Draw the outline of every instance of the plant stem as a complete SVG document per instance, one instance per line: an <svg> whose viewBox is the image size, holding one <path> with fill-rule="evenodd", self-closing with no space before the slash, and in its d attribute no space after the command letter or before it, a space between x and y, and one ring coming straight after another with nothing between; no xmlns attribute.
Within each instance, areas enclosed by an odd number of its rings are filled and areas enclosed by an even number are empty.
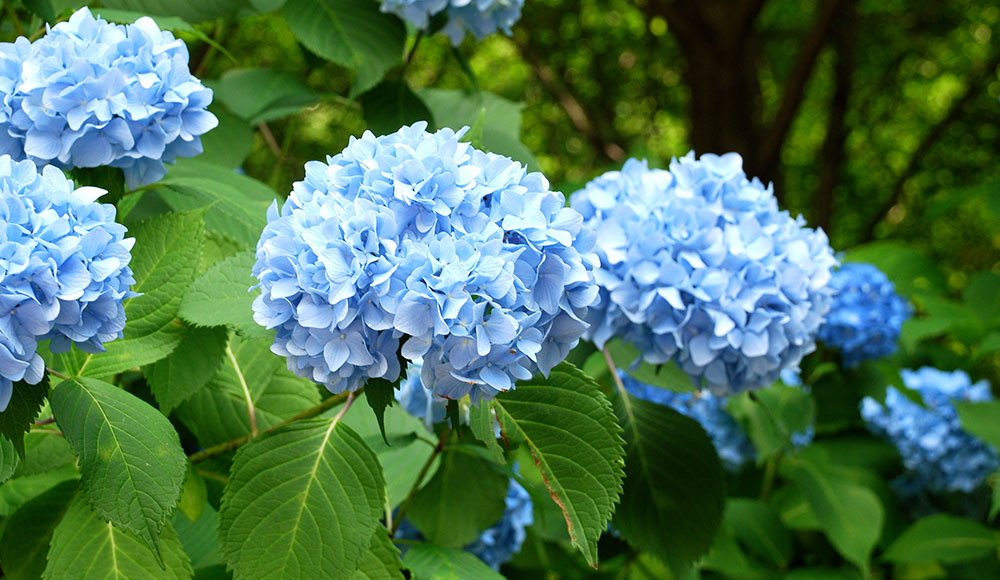
<svg viewBox="0 0 1000 580"><path fill-rule="evenodd" d="M264 431L265 434L295 421L314 417L348 400L349 393L342 393L327 398L317 405L305 410L290 418ZM198 463L227 452L235 450L244 444L251 438L247 435L209 447L189 456L192 463ZM363 388L354 392L355 398L363 392Z"/></svg>
<svg viewBox="0 0 1000 580"><path fill-rule="evenodd" d="M3 4L5 11L13 26L18 37L25 36L25 32L11 0L4 0Z"/></svg>
<svg viewBox="0 0 1000 580"><path fill-rule="evenodd" d="M760 501L765 503L769 500L774 484L778 465L781 458L782 452L780 451L766 461L760 496Z"/></svg>
<svg viewBox="0 0 1000 580"><path fill-rule="evenodd" d="M420 29L418 32L413 45L409 51L407 55L402 69L400 75L401 78L409 66L413 59L419 45L424 36L424 30Z"/></svg>
<svg viewBox="0 0 1000 580"><path fill-rule="evenodd" d="M408 494L401 504L393 524L390 528L390 537L394 536L402 520L408 507L416 493L420 487L431 465L443 449L451 431L450 426L446 425L441 433L437 444L418 474L417 478L408 493Z"/></svg>
<svg viewBox="0 0 1000 580"><path fill-rule="evenodd" d="M608 349L605 346L602 351L610 372L618 390L623 397L627 394L626 389L620 376L618 370Z"/></svg>
<svg viewBox="0 0 1000 580"><path fill-rule="evenodd" d="M258 433L255 405L247 383L239 364L230 346L226 346L226 354L232 364L244 395L246 401L250 427L250 437L256 437Z"/></svg>
<svg viewBox="0 0 1000 580"><path fill-rule="evenodd" d="M54 416L53 416L46 419L40 420L33 423L33 426L42 426L54 423L56 420Z"/></svg>
<svg viewBox="0 0 1000 580"><path fill-rule="evenodd" d="M56 371L52 368L46 367L46 371L51 375L64 380L69 380L70 378L69 376L60 372Z"/></svg>

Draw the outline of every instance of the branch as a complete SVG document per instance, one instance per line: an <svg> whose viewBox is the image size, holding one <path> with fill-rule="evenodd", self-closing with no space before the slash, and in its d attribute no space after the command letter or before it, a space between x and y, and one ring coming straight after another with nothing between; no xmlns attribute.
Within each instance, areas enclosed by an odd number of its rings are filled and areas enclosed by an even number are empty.
<svg viewBox="0 0 1000 580"><path fill-rule="evenodd" d="M430 468L434 461L444 448L451 431L450 427L447 423L440 434L438 442L419 472L405 499L401 503L395 518L389 527L390 531L390 538L395 535L413 498L419 489Z"/></svg>
<svg viewBox="0 0 1000 580"><path fill-rule="evenodd" d="M864 229L862 243L873 240L875 230L901 198L907 181L917 172L923 159L930 151L947 128L961 116L966 105L980 94L985 83L993 78L994 72L1000 64L1000 51L987 62L975 68L968 78L966 92L953 102L947 113L927 132L912 154L905 168L894 183L890 195Z"/></svg>
<svg viewBox="0 0 1000 580"><path fill-rule="evenodd" d="M757 158L757 167L769 169L774 167L777 163L781 149L802 102L806 86L815 68L815 64L828 35L835 16L843 0L830 0L824 2L815 22L804 40L786 84L779 109L769 129L764 136Z"/></svg>

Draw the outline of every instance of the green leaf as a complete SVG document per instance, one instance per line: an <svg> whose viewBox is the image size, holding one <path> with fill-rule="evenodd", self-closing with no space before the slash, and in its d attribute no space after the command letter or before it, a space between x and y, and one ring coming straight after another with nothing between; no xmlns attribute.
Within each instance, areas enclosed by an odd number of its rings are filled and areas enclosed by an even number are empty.
<svg viewBox="0 0 1000 580"><path fill-rule="evenodd" d="M384 417L386 408L392 406L394 400L394 392L395 386L390 382L383 379L375 378L367 381L365 385L365 393L366 400L374 412L379 428L381 434L385 443L389 445L388 439L386 435Z"/></svg>
<svg viewBox="0 0 1000 580"><path fill-rule="evenodd" d="M283 359L274 355L269 349L270 339L243 340L237 336L231 336L221 368L209 382L175 410L175 416L191 430L203 446L209 446L250 434L250 426L247 403L247 391L254 405L258 428L263 431L319 403L319 393L314 383L291 374L285 367Z"/></svg>
<svg viewBox="0 0 1000 580"><path fill-rule="evenodd" d="M524 164L531 170L537 170L538 165L531 152L521 142L521 111L525 105L506 100L494 94L482 91L471 91L425 88L417 92L432 114L436 127L448 127L457 130L465 126L474 126L485 108L486 112L482 126L482 148L488 151L509 157Z"/></svg>
<svg viewBox="0 0 1000 580"><path fill-rule="evenodd" d="M169 522L164 524L159 540L161 546L163 567L158 564L148 546L133 535L101 519L78 494L53 532L47 563L43 576L43 580L125 580L139 579L148 580L187 580L193 575L189 562L174 531Z"/></svg>
<svg viewBox="0 0 1000 580"><path fill-rule="evenodd" d="M991 481L992 494L991 505L989 512L989 520L992 522L1000 512L1000 470L992 475L990 482Z"/></svg>
<svg viewBox="0 0 1000 580"><path fill-rule="evenodd" d="M351 97L356 96L375 86L383 77L387 71L401 60L406 37L406 28L398 17L381 12L377 3L367 0L288 0L282 10L289 27L298 39L311 51L324 58L356 71L356 78L351 89Z"/></svg>
<svg viewBox="0 0 1000 580"><path fill-rule="evenodd" d="M225 105L235 115L252 125L277 119L294 114L300 110L317 102L322 97L308 88L298 76L283 70L263 68L229 69L216 81L210 83L216 99Z"/></svg>
<svg viewBox="0 0 1000 580"><path fill-rule="evenodd" d="M171 522L178 537L196 572L200 569L220 565L222 561L217 533L219 518L218 512L211 506L207 505L197 520L192 522L178 510L174 512Z"/></svg>
<svg viewBox="0 0 1000 580"><path fill-rule="evenodd" d="M506 460L504 456L503 451L498 442L496 433L494 429L496 422L492 408L488 403L482 403L470 406L470 419L469 424L472 431L476 438L486 444L486 448L498 463L505 464Z"/></svg>
<svg viewBox="0 0 1000 580"><path fill-rule="evenodd" d="M426 121L433 125L431 114L424 103L410 88L405 82L393 80L380 83L375 87L363 94L359 99L362 106L364 117L370 131L377 135L384 135L392 133L402 127L418 121Z"/></svg>
<svg viewBox="0 0 1000 580"><path fill-rule="evenodd" d="M65 480L79 480L79 473L74 465L68 465L61 468L38 474L16 477L0 485L0 516L10 515L27 502L50 489Z"/></svg>
<svg viewBox="0 0 1000 580"><path fill-rule="evenodd" d="M854 569L842 568L816 567L798 568L791 571L783 577L783 580L862 580L862 576Z"/></svg>
<svg viewBox="0 0 1000 580"><path fill-rule="evenodd" d="M898 293L904 296L908 296L919 293L932 294L942 294L947 288L947 283L936 262L920 252L907 242L898 240L880 240L852 248L848 253L846 262L869 262L882 270L893 283Z"/></svg>
<svg viewBox="0 0 1000 580"><path fill-rule="evenodd" d="M486 111L485 107L480 110L475 122L471 126L469 130L465 135L463 140L469 143L475 148L480 149L484 149L483 140L483 132L485 124Z"/></svg>
<svg viewBox="0 0 1000 580"><path fill-rule="evenodd" d="M331 419L318 418L294 422L254 439L237 451L228 483L223 496L220 527L223 552L227 563L235 572L236 580L247 578L258 580L289 578L347 578L357 570L364 557L384 508L384 483L377 457L355 432Z"/></svg>
<svg viewBox="0 0 1000 580"><path fill-rule="evenodd" d="M175 16L187 21L195 23L218 18L232 16L244 5L245 0L105 0L101 3L108 8L127 10L153 15L164 16Z"/></svg>
<svg viewBox="0 0 1000 580"><path fill-rule="evenodd" d="M518 384L516 389L501 394L492 402L502 429L508 438L513 437L525 441L544 478L550 494L563 511L572 543L581 550L589 565L597 567L597 540L604 531L622 491L624 452L621 432L609 403L593 380L571 365L564 363L552 370L547 380L539 377Z"/></svg>
<svg viewBox="0 0 1000 580"><path fill-rule="evenodd" d="M728 527L719 530L709 551L699 562L699 569L719 571L724 577L742 580L771 580L768 574L773 575L772 571L765 569L745 554L732 532ZM676 577L676 573L672 573L668 570L662 574L653 578Z"/></svg>
<svg viewBox="0 0 1000 580"><path fill-rule="evenodd" d="M54 389L51 399L52 407L65 436L79 456L82 479L82 494L101 517L140 537L152 548L158 559L160 554L158 541L161 529L178 500L184 479L186 459L174 428L164 416L144 402L123 390L94 379L81 378L64 381Z"/></svg>
<svg viewBox="0 0 1000 580"><path fill-rule="evenodd" d="M989 272L979 272L971 278L963 293L963 298L965 302L981 320L990 321L1000 317L1000 274Z"/></svg>
<svg viewBox="0 0 1000 580"><path fill-rule="evenodd" d="M976 559L996 550L998 546L998 540L994 532L976 521L944 514L937 514L919 520L904 531L886 550L882 558L893 563L923 563L936 561L948 564L952 564Z"/></svg>
<svg viewBox="0 0 1000 580"><path fill-rule="evenodd" d="M25 440L25 457L15 473L16 478L43 473L70 465L75 465L76 456L67 440L54 432L48 432L42 429L27 433Z"/></svg>
<svg viewBox="0 0 1000 580"><path fill-rule="evenodd" d="M406 516L430 542L443 547L462 547L476 539L481 532L501 519L504 513L509 477L499 469L497 465L461 445L450 445L444 450L436 475L414 496Z"/></svg>
<svg viewBox="0 0 1000 580"><path fill-rule="evenodd" d="M219 369L223 362L228 336L227 330L223 327L186 329L180 344L168 357L149 366L144 371L147 382L163 413L167 415L205 385Z"/></svg>
<svg viewBox="0 0 1000 580"><path fill-rule="evenodd" d="M725 524L732 531L736 538L752 552L775 567L783 569L788 566L793 555L792 537L772 508L756 501L740 498L729 498L725 511Z"/></svg>
<svg viewBox="0 0 1000 580"><path fill-rule="evenodd" d="M251 152L253 144L253 129L248 122L220 107L210 107L209 109L218 118L219 124L216 128L200 136L202 142L204 153L198 156L198 160L215 164L230 169L240 168Z"/></svg>
<svg viewBox="0 0 1000 580"><path fill-rule="evenodd" d="M673 362L655 365L640 360L641 351L632 344L617 340L608 341L606 347L617 367L621 369L640 382L675 392L690 392L694 390L694 386L689 376L685 373ZM593 355L604 370L608 368L602 352L598 351ZM635 368L635 361L641 363Z"/></svg>
<svg viewBox="0 0 1000 580"><path fill-rule="evenodd" d="M99 378L113 375L135 367L153 363L166 357L180 344L184 330L176 315L183 294L194 278L198 262L192 257L200 255L204 233L202 214L192 213L168 214L139 225L131 232L137 240L132 252L131 266L136 281L132 288L139 296L128 298L123 302L127 321L123 338L106 344L106 352L97 354L74 353L71 357L64 356L63 360L72 374Z"/></svg>
<svg viewBox="0 0 1000 580"><path fill-rule="evenodd" d="M249 291L251 287L258 282L250 273L255 262L254 250L247 250L215 264L196 280L184 295L179 311L180 318L199 326L212 326L229 325L244 333L252 335L261 333L265 330L253 320L252 304L260 290Z"/></svg>
<svg viewBox="0 0 1000 580"><path fill-rule="evenodd" d="M987 402L959 402L955 403L963 429L982 439L994 447L1000 450L1000 401L989 401Z"/></svg>
<svg viewBox="0 0 1000 580"><path fill-rule="evenodd" d="M31 385L22 381L16 382L13 386L11 398L6 409L0 413L0 437L8 439L16 451L19 457L25 458L24 438L35 420L49 391L49 380L47 374L37 385Z"/></svg>
<svg viewBox="0 0 1000 580"><path fill-rule="evenodd" d="M178 505L178 510L186 516L190 521L194 522L200 518L207 504L207 489L204 481L192 463L188 460L186 473Z"/></svg>
<svg viewBox="0 0 1000 580"><path fill-rule="evenodd" d="M641 550L660 555L675 570L681 569L709 550L722 519L725 504L724 473L712 442L698 422L668 407L645 401L625 393L614 400L614 408L623 428L626 442L625 482L620 505L615 513L614 525L629 542Z"/></svg>
<svg viewBox="0 0 1000 580"><path fill-rule="evenodd" d="M351 576L351 580L405 580L401 570L402 564L399 555L399 551L389 538L387 530L383 528L378 528L372 537L371 544L357 571Z"/></svg>
<svg viewBox="0 0 1000 580"><path fill-rule="evenodd" d="M881 534L885 513L877 496L867 488L825 473L812 463L799 459L787 458L782 462L781 473L801 490L813 513L832 544L846 559L857 565L867 574L870 556Z"/></svg>
<svg viewBox="0 0 1000 580"><path fill-rule="evenodd" d="M406 567L410 569L413 580L502 580L505 578L474 555L461 549L455 548L446 548L429 544L420 544L410 548L404 556L403 561Z"/></svg>
<svg viewBox="0 0 1000 580"><path fill-rule="evenodd" d="M788 446L792 434L806 431L815 418L815 405L811 396L801 388L791 387L777 383L765 389L753 392L754 401L748 393L732 398L726 407L745 429L757 452L757 464L762 464Z"/></svg>
<svg viewBox="0 0 1000 580"><path fill-rule="evenodd" d="M21 506L8 519L0 544L0 559L3 563L4 579L9 580L33 580L40 578L46 565L46 556L54 529L60 521L75 496L79 485L76 480L64 482L37 496Z"/></svg>
<svg viewBox="0 0 1000 580"><path fill-rule="evenodd" d="M0 436L0 483L2 483L11 477L20 465L20 461L14 443L4 436Z"/></svg>

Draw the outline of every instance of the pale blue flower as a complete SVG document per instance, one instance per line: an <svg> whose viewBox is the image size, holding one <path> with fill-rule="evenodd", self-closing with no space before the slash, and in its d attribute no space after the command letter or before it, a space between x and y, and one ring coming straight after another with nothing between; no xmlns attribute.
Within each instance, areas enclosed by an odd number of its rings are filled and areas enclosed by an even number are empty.
<svg viewBox="0 0 1000 580"><path fill-rule="evenodd" d="M103 343L120 338L125 324L124 299L135 295L128 289L134 281L129 266L134 239L124 237L127 229L114 221L116 211L113 205L95 203L106 191L92 187L75 188L59 169L49 166L38 172L34 163L28 160L17 162L4 154L0 159L0 273L0 412L9 404L13 382L23 380L33 384L41 380L45 365L36 351L38 340L51 339L50 346L53 352L65 352L74 344L89 353L104 351Z"/></svg>
<svg viewBox="0 0 1000 580"><path fill-rule="evenodd" d="M17 160L28 158L40 165L51 164L64 168L111 166L121 168L130 189L153 182L165 175L164 163L173 163L177 157L191 157L202 152L200 136L217 125L217 118L205 109L212 101L212 92L189 72L187 46L168 31L161 31L151 18L144 17L129 25L114 24L94 18L86 6L73 14L69 20L51 27L43 37L30 44L23 36L14 43L0 43L0 153L12 155Z"/></svg>
<svg viewBox="0 0 1000 580"><path fill-rule="evenodd" d="M835 291L833 302L819 333L820 340L832 347L840 349L845 365L849 367L857 366L863 359L886 357L896 352L902 324L910 315L910 305L896 293L893 285L884 274L873 265L864 263L849 263L844 265L833 274L830 285Z"/></svg>
<svg viewBox="0 0 1000 580"><path fill-rule="evenodd" d="M980 402L993 400L989 383L984 380L973 384L965 372L959 370L949 373L930 367L925 367L915 371L903 369L901 373L904 385L920 393L926 407L920 406L891 386L887 390L884 406L868 396L862 401L861 414L872 432L887 439L897 447L902 458L906 472L897 485L898 489L918 492L943 493L953 491L968 493L982 485L986 477L1000 466L996 450L962 428L954 402Z"/></svg>
<svg viewBox="0 0 1000 580"><path fill-rule="evenodd" d="M429 389L424 386L420 376L422 365L416 363L408 365L405 378L400 382L399 389L395 390L395 397L405 411L417 419L421 419L429 430L433 428L433 424L446 420L448 400L436 395Z"/></svg>
<svg viewBox="0 0 1000 580"><path fill-rule="evenodd" d="M779 210L770 188L745 176L739 154L705 155L696 160L693 153L671 163L670 171L648 169L644 161L628 160L621 171L608 172L571 196L571 206L580 212L595 235L601 267L594 275L600 287L600 306L590 309L588 337L601 347L614 336L637 345L646 361L657 365L673 359L700 388L703 382L717 395L771 385L785 368L797 368L802 357L815 349L814 337L831 301L830 274L836 261L823 231L806 228L804 220Z"/></svg>
<svg viewBox="0 0 1000 580"><path fill-rule="evenodd" d="M432 19L439 14L446 13L447 21L442 30L457 47L469 32L479 40L501 30L510 36L512 27L520 18L524 0L382 0L381 8L383 12L396 14L420 30L427 30Z"/></svg>
<svg viewBox="0 0 1000 580"><path fill-rule="evenodd" d="M289 369L327 386L332 391L355 390L369 378L397 379L400 371L397 352L407 361L422 361L421 380L440 398L490 398L539 371L546 375L576 344L588 325L583 320L598 295L592 272L597 259L590 251L594 237L583 230L580 215L564 206L563 195L551 191L545 178L502 156L481 152L458 140L462 134L446 129L430 135L422 122L379 138L367 132L325 163L311 161L280 212L274 204L258 245L254 272L263 293L254 302L255 320L278 331L272 351L288 358Z"/></svg>

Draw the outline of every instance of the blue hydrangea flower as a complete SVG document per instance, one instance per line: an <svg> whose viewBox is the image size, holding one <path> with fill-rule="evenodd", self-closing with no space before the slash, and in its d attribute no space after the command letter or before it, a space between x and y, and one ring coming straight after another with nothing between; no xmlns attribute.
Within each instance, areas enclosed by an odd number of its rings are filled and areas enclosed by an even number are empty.
<svg viewBox="0 0 1000 580"><path fill-rule="evenodd" d="M861 263L847 263L833 274L830 284L835 293L830 310L819 332L819 339L830 346L840 349L846 366L851 367L857 366L863 359L878 358L893 354L896 350L902 324L910 315L910 305L895 292L894 286L880 270L871 264Z"/></svg>
<svg viewBox="0 0 1000 580"><path fill-rule="evenodd" d="M442 30L457 47L468 33L472 33L479 40L500 30L511 35L511 28L520 18L524 0L383 0L381 6L383 12L396 14L419 29L426 30L432 18L445 11L448 17L447 23Z"/></svg>
<svg viewBox="0 0 1000 580"><path fill-rule="evenodd" d="M779 210L771 189L746 178L739 154L695 156L691 153L671 163L670 171L649 169L645 163L630 158L621 171L608 172L571 196L571 206L582 214L596 236L601 268L594 274L601 289L599 307L590 310L588 337L601 347L614 336L637 345L646 361L657 365L673 359L700 388L703 381L717 395L767 386L777 380L782 369L796 367L803 356L815 349L814 337L831 301L830 276L835 260L824 232L805 227L804 220Z"/></svg>
<svg viewBox="0 0 1000 580"><path fill-rule="evenodd" d="M272 205L258 246L253 274L260 280L261 295L254 302L255 321L277 331L272 351L287 358L289 370L325 385L334 393L356 389L372 376L395 380L400 372L397 351L408 361L422 360L422 380L436 395L456 400L469 394L473 403L514 387L515 380L530 378L537 370L547 375L579 340L588 325L583 320L598 294L592 271L597 257L589 253L593 240L576 211L565 207L563 195L551 191L544 177L505 157L479 151L459 140L462 134L446 129L430 134L424 121L379 138L368 132L326 163L308 162L304 181L298 182L281 210Z"/></svg>
<svg viewBox="0 0 1000 580"><path fill-rule="evenodd" d="M95 19L85 6L69 19L50 28L45 36L32 43L22 37L14 43L0 44L0 154L8 154L19 160L29 158L39 165L50 164L63 168L110 166L122 168L129 188L154 182L165 174L164 163L202 153L200 136L217 125L217 118L206 110L213 93L189 72L187 46L168 31L161 31L153 20L145 16L126 26Z"/></svg>
<svg viewBox="0 0 1000 580"><path fill-rule="evenodd" d="M425 387L421 379L422 364L415 363L408 365L405 378L401 382L398 390L394 393L396 399L405 411L414 417L422 420L428 429L432 429L433 424L444 421L447 414L447 399L434 394L432 390Z"/></svg>
<svg viewBox="0 0 1000 580"><path fill-rule="evenodd" d="M700 423L711 439L726 470L734 473L739 471L747 462L756 461L757 452L743 428L726 410L728 397L715 395L707 391L688 393L680 393L646 384L638 381L623 371L618 372L628 392L635 397L654 403L670 407ZM813 439L815 429L811 426L804 431L791 434L790 438L796 448L808 445Z"/></svg>
<svg viewBox="0 0 1000 580"><path fill-rule="evenodd" d="M6 155L0 157L0 219L2 235L0 239L0 411L6 409L12 393L12 382L23 380L33 384L41 380L45 365L36 351L38 340L50 339L53 352L65 352L74 344L87 352L103 352L103 343L121 337L126 320L122 300L134 295L128 288L134 283L129 265L134 239L124 237L127 229L114 221L116 211L113 205L95 203L106 191L92 187L75 188L59 169L49 166L39 172L30 160L17 162Z"/></svg>
<svg viewBox="0 0 1000 580"><path fill-rule="evenodd" d="M499 521L481 533L479 537L463 549L480 558L486 564L497 570L521 550L526 534L526 528L533 523L533 505L529 494L513 477L510 482L505 502L506 507L503 515ZM395 537L403 539L424 540L423 534L408 520L404 519L399 524ZM514 468L516 473L518 467L515 463ZM403 552L408 548L404 544Z"/></svg>
<svg viewBox="0 0 1000 580"><path fill-rule="evenodd" d="M901 373L904 384L920 393L926 408L920 406L892 387L888 387L884 405L869 397L862 401L861 414L872 432L887 439L897 447L907 471L899 485L899 489L914 491L925 490L931 493L972 492L1000 465L996 450L981 440L963 430L953 402L958 401L980 402L993 400L988 381L973 383L964 371L945 372L931 367L925 367L915 371L904 369Z"/></svg>

